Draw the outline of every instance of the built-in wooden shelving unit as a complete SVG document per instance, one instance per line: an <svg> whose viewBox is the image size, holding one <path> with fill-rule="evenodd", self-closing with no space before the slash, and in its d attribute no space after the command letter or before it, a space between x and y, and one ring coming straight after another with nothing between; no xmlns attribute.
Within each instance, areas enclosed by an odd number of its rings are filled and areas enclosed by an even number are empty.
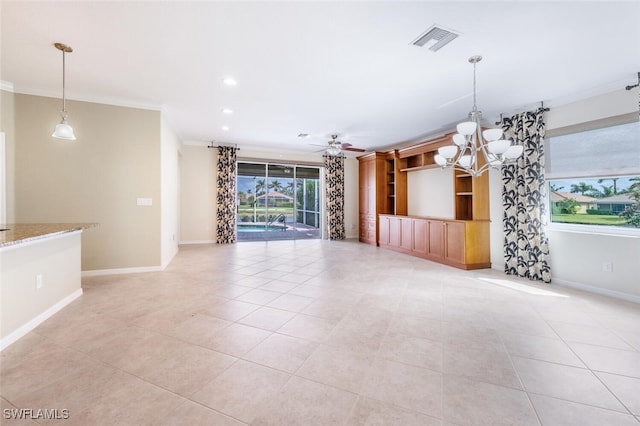
<svg viewBox="0 0 640 426"><path fill-rule="evenodd" d="M406 148L385 153L374 153L357 158L360 162L360 241L418 256L465 269L490 268L489 253L489 209L488 172L476 178L463 171L453 170L453 194L455 207L453 219L407 217L407 177L410 172L439 167L434 158L439 147L452 144L452 132Z"/></svg>

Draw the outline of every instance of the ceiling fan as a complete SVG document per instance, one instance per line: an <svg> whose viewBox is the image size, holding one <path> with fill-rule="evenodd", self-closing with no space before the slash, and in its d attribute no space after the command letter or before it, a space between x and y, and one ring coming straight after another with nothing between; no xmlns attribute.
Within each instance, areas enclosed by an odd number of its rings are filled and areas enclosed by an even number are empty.
<svg viewBox="0 0 640 426"><path fill-rule="evenodd" d="M339 137L336 133L331 135L332 140L328 141L328 146L326 149L326 154L334 156L340 154L340 152L344 151L361 152L365 152L365 149L353 147L351 143L344 143L336 139ZM320 144L315 146L321 146Z"/></svg>

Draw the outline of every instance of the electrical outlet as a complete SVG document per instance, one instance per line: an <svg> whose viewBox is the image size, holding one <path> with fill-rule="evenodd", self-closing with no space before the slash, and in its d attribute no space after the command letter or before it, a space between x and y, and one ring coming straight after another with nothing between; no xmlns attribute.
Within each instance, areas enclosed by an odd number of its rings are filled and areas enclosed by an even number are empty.
<svg viewBox="0 0 640 426"><path fill-rule="evenodd" d="M603 262L602 265L602 271L605 272L612 272L612 262Z"/></svg>
<svg viewBox="0 0 640 426"><path fill-rule="evenodd" d="M41 274L38 274L36 277L36 289L41 289L43 285L43 278Z"/></svg>

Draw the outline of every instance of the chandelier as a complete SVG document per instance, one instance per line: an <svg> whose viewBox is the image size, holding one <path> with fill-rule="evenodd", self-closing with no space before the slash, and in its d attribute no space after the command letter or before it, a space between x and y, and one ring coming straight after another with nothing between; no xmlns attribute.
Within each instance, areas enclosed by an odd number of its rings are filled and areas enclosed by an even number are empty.
<svg viewBox="0 0 640 426"><path fill-rule="evenodd" d="M476 64L482 60L482 56L474 56L468 59L474 65L473 82L473 108L469 115L469 121L459 123L456 128L458 133L452 136L454 144L439 148L434 158L435 162L443 168L449 167L462 172L468 173L474 177L479 176L490 168L499 169L502 165L515 163L523 152L523 145L512 145L511 141L503 138L503 131L498 128L491 128L483 131L481 127L482 113L477 109L476 100ZM479 150L482 154L482 158L479 158Z"/></svg>

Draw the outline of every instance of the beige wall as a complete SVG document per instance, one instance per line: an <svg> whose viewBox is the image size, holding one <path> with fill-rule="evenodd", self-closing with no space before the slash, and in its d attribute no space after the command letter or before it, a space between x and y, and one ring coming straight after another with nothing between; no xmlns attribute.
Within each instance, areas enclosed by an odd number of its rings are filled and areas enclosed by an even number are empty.
<svg viewBox="0 0 640 426"><path fill-rule="evenodd" d="M69 120L75 131L77 141L66 141L52 138L51 134L59 119L60 99L15 94L15 181L9 184L15 188L15 200L9 208L15 208L15 222L98 222L101 226L85 231L82 240L82 270L161 267L161 156L160 152L161 130L161 113L156 111L112 106L85 102L67 101ZM136 206L137 197L153 199L153 206Z"/></svg>
<svg viewBox="0 0 640 426"><path fill-rule="evenodd" d="M181 149L180 210L180 243L192 243L215 242L216 209L215 205L217 196L216 185L216 150L200 146L183 145Z"/></svg>

